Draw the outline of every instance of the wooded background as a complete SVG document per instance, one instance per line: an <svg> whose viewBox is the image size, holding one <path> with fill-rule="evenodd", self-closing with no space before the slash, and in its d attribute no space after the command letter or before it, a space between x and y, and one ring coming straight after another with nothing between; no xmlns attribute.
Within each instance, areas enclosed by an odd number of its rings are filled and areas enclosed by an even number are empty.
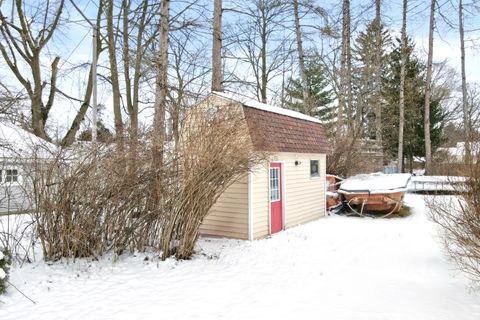
<svg viewBox="0 0 480 320"><path fill-rule="evenodd" d="M116 139L121 150L126 139L139 140L139 130L152 129L157 144L172 141L178 143L186 110L205 97L211 89L255 98L262 102L296 110L323 120L334 150L329 159L329 172L347 175L352 163L354 146L361 140L381 146L383 163L396 163L400 172L417 157L425 158L427 174L438 147L466 140L466 162L470 156L471 143L477 141L480 116L478 75L471 81L468 76L466 53L478 52L479 4L478 0L384 1L248 0L188 0L180 1L156 0L33 0L0 0L0 49L1 53L0 104L3 117L21 124L40 137L67 147L77 140L91 140L92 116L91 36L95 33L98 62L98 86L103 98L96 132L100 140ZM457 40L450 60L435 59L434 44L445 41L443 37ZM426 47L422 47L420 30L427 30Z"/></svg>

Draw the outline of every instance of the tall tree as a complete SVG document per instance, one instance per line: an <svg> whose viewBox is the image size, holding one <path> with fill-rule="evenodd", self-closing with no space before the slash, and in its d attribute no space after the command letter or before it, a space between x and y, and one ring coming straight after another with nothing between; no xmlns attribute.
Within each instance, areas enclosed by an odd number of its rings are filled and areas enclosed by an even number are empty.
<svg viewBox="0 0 480 320"><path fill-rule="evenodd" d="M388 58L387 52L391 42L390 36L387 30L380 24L380 40L378 40L377 24L375 20L368 24L366 29L357 36L353 50L355 61L355 66L353 78L354 86L354 97L352 104L354 110L357 125L358 133L362 133L372 139L376 139L380 142L377 125L378 123L378 111L382 109L384 103L381 94L382 83L381 79L386 71L386 67Z"/></svg>
<svg viewBox="0 0 480 320"><path fill-rule="evenodd" d="M339 77L340 77L338 93L338 98L339 102L338 107L337 121L336 132L336 140L338 143L342 136L343 127L344 121L343 116L344 112L350 107L347 105L348 99L348 87L347 83L348 79L347 74L347 57L349 49L350 43L350 0L343 0L342 9L342 30L341 51L340 72Z"/></svg>
<svg viewBox="0 0 480 320"><path fill-rule="evenodd" d="M212 84L211 88L213 91L223 92L222 59L221 53L222 51L222 9L222 0L215 0L214 3L213 35L212 56Z"/></svg>
<svg viewBox="0 0 480 320"><path fill-rule="evenodd" d="M406 32L408 0L403 0L402 28L401 33L401 59L400 82L399 109L399 122L398 145L397 166L398 172L401 173L403 172L403 146L405 119L405 74L407 54L407 36Z"/></svg>
<svg viewBox="0 0 480 320"><path fill-rule="evenodd" d="M208 81L206 75L211 72L210 63L208 52L211 48L207 44L194 48L191 42L195 40L195 28L188 30L184 30L180 33L170 37L170 52L171 76L168 80L172 82L169 86L168 98L169 127L176 147L178 145L179 139L185 112L189 105L196 104L199 98L211 87L212 83Z"/></svg>
<svg viewBox="0 0 480 320"><path fill-rule="evenodd" d="M122 149L124 128L121 109L121 96L117 56L117 49L116 45L117 41L117 33L115 32L114 19L114 0L106 0L106 12L107 34L107 44L110 69L110 81L113 101L114 121L115 125L116 135L119 140L119 145Z"/></svg>
<svg viewBox="0 0 480 320"><path fill-rule="evenodd" d="M384 80L383 91L384 89L383 98L386 100L385 111L389 116L383 118L383 143L386 154L392 158L398 157L398 151L397 146L399 130L395 130L399 123L399 99L402 51L405 58L404 104L405 108L404 113L405 121L403 145L403 156L411 162L415 156L425 156L424 119L424 113L422 109L425 103L425 85L424 76L425 66L413 52L414 48L413 43L407 40L407 45L404 50L402 47L402 40L399 39L397 44L390 54L389 70ZM441 99L435 96L430 100L429 111L430 116L429 129L431 135L432 151L440 146L443 141L443 129L446 122L446 114L441 103Z"/></svg>
<svg viewBox="0 0 480 320"><path fill-rule="evenodd" d="M298 0L293 0L293 8L295 24L295 30L297 46L298 57L299 63L300 76L302 83L303 106L304 108L303 112L307 114L307 110L310 110L310 98L308 84L309 84L305 67L305 59L303 45L302 33L300 23L299 11L299 7Z"/></svg>
<svg viewBox="0 0 480 320"><path fill-rule="evenodd" d="M432 150L430 132L430 109L431 91L433 56L433 42L435 22L435 12L436 0L431 0L430 11L429 33L429 37L428 54L426 75L425 92L424 116L424 120L425 150L425 174L429 174L431 169L432 159Z"/></svg>
<svg viewBox="0 0 480 320"><path fill-rule="evenodd" d="M382 57L382 31L381 8L381 0L376 0L376 6L374 25L375 23L376 39L375 62L375 83L380 84L381 82L381 69L383 64ZM375 116L375 139L381 143L382 137L382 109L381 104L377 103L374 108ZM380 97L380 89L377 85L376 89L377 97Z"/></svg>
<svg viewBox="0 0 480 320"><path fill-rule="evenodd" d="M138 135L140 82L144 72L143 63L147 48L153 40L153 35L145 36L147 26L152 20L154 16L154 12L149 12L149 9L152 5L149 0L144 0L138 3L138 5L132 8L132 1L127 0L123 0L121 5L122 11L122 58L125 84L125 102L126 108L130 121L130 130L131 138L135 141Z"/></svg>
<svg viewBox="0 0 480 320"><path fill-rule="evenodd" d="M168 54L169 32L169 12L170 0L162 0L160 10L160 27L158 56L156 58L156 81L155 92L154 115L154 136L156 140L156 148L162 148L165 138L165 115L167 99L168 83Z"/></svg>
<svg viewBox="0 0 480 320"><path fill-rule="evenodd" d="M286 2L275 0L271 0L243 1L239 0L234 9L228 9L237 13L239 17L232 41L236 42L237 47L231 49L234 57L237 61L248 68L248 76L241 78L238 74L234 74L237 83L247 86L253 89L258 99L267 104L269 85L272 79L282 75L282 69L290 54L291 38L285 36L284 30L287 7Z"/></svg>
<svg viewBox="0 0 480 320"><path fill-rule="evenodd" d="M318 63L319 59L317 59L319 53L312 54L312 60L307 63L305 72L308 80L306 87L309 92L310 99L310 103L308 107L305 105L304 94L304 85L302 79L290 79L290 80L285 90L286 94L284 101L284 107L298 111L317 118L323 121L327 124L330 124L334 118L334 107L332 106L333 98L333 91L330 87L330 83L327 75L326 66Z"/></svg>
<svg viewBox="0 0 480 320"><path fill-rule="evenodd" d="M79 110L71 124L66 134L62 140L60 144L65 147L71 145L75 140L76 135L80 128L81 123L84 119L87 112L90 107L90 100L91 100L93 91L92 66L90 68L87 85L84 95L83 100L80 106ZM100 29L102 16L103 12L103 0L100 0L98 7L95 27L93 30L96 34L95 33L96 46L97 52L96 50L97 60L103 48L101 44L102 44Z"/></svg>
<svg viewBox="0 0 480 320"><path fill-rule="evenodd" d="M42 62L45 57L41 54L53 36L59 24L64 7L64 0L56 1L46 1L35 8L27 6L22 0L14 0L14 8L17 18L10 21L4 14L0 5L0 32L2 36L0 40L0 52L10 70L26 91L30 100L31 110L31 124L34 134L46 140L51 140L47 133L45 128L57 91L57 79L60 57L56 56L51 63L49 81L45 80L42 74ZM44 90L47 84L50 88L45 102L44 100ZM22 70L21 59L28 65L27 71ZM30 8L31 16L27 16L26 8ZM24 74L29 71L30 75Z"/></svg>
<svg viewBox="0 0 480 320"><path fill-rule="evenodd" d="M463 1L459 0L459 5L458 9L459 15L459 30L460 40L461 62L461 72L462 86L463 122L464 129L465 149L465 157L466 163L470 163L471 151L470 143L471 141L471 125L469 119L468 104L467 100L468 100L466 76L465 67L465 48L464 33L463 10Z"/></svg>
<svg viewBox="0 0 480 320"><path fill-rule="evenodd" d="M360 129L361 125L360 121L354 122L353 97L352 82L352 57L351 34L351 7L350 0L345 0L346 22L345 37L346 71L346 81L347 111L346 113L348 118L347 125L347 132L349 132L349 136L352 140L356 139L356 136Z"/></svg>

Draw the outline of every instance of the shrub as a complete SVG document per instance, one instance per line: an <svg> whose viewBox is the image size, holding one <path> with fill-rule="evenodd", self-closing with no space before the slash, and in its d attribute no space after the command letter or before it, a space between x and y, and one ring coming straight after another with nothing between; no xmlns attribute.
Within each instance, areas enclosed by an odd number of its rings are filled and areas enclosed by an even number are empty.
<svg viewBox="0 0 480 320"><path fill-rule="evenodd" d="M474 285L480 285L480 161L470 165L466 181L463 185L458 186L460 195L459 197L434 197L427 201L429 207L431 219L440 226L445 247L449 255L456 263L461 270L465 272L472 281Z"/></svg>
<svg viewBox="0 0 480 320"><path fill-rule="evenodd" d="M174 254L179 259L189 258L193 251L200 225L210 209L224 190L247 173L248 169L263 160L263 155L253 153L246 124L236 107L223 106L206 112L202 109L192 110L185 121L189 129L175 146L172 142L157 147L155 137L148 134L137 142L125 140L125 148L119 148L114 144L95 150L91 149L66 153L74 156L73 160L65 160L63 153L47 162L39 162L32 170L34 212L33 216L45 260L56 260L61 258L96 257L112 250L118 255L126 250L143 250L147 247L155 248L163 260Z"/></svg>

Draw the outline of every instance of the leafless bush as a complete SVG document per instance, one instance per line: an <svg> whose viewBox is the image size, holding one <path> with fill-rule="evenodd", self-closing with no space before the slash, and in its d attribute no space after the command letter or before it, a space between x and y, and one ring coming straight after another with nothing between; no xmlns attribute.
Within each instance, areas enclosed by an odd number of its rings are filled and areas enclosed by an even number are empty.
<svg viewBox="0 0 480 320"><path fill-rule="evenodd" d="M367 139L360 139L348 137L344 137L334 144L335 146L331 153L327 157L327 172L336 175L346 177L361 173L369 173L378 171L383 169L383 159L381 147L376 145L376 141Z"/></svg>
<svg viewBox="0 0 480 320"><path fill-rule="evenodd" d="M467 179L464 185L458 186L461 196L457 197L438 197L430 198L427 202L432 220L440 226L445 247L449 255L457 264L459 268L467 274L474 284L480 284L480 163L476 162L470 166L469 172L465 175Z"/></svg>
<svg viewBox="0 0 480 320"><path fill-rule="evenodd" d="M138 154L137 167L126 170L124 158L112 148L107 147L96 150L74 150L74 158L66 160L64 152L48 163L40 163L34 168L33 193L35 206L33 218L37 225L37 229L45 259L54 260L63 257L80 257L93 256L97 257L110 250L120 253L127 248L143 249L149 242L150 233L140 236L136 234L149 222L149 218L158 214L153 207L148 212L145 204L149 194L149 185L156 169L145 166L150 157L143 148Z"/></svg>
<svg viewBox="0 0 480 320"><path fill-rule="evenodd" d="M162 251L168 256L168 245L179 242L175 253L178 258L187 258L193 253L193 246L198 235L198 230L203 220L220 195L234 182L242 176L253 166L261 162L266 158L266 154L253 152L247 125L237 105L208 106L207 110L199 108L190 112L186 120L187 129L180 145L179 151L181 162L180 184L179 193L175 195L172 213L173 217L166 226ZM174 232L175 236L170 235Z"/></svg>
<svg viewBox="0 0 480 320"><path fill-rule="evenodd" d="M156 162L159 152L153 144L155 139L145 137L140 144L135 143L135 159L125 159L128 149L124 154L116 151L113 144L99 149L75 150L63 152L50 161L37 163L33 171L33 202L35 206L32 216L37 225L37 229L45 259L53 260L65 257L69 258L99 256L111 250L118 254L126 250L143 250L147 247L157 248L162 260L174 254L179 258L188 258L192 253L201 223L222 192L248 170L249 165L257 163L263 159L261 155L253 153L246 124L237 108L224 106L220 108L192 110L188 115L186 132L177 146L168 144L159 151L163 156L160 163ZM70 155L72 159L66 159L66 155Z"/></svg>

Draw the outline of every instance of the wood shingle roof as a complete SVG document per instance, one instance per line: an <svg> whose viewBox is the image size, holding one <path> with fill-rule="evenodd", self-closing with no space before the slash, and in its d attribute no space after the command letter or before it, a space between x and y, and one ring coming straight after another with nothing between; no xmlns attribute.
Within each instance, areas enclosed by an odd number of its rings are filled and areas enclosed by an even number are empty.
<svg viewBox="0 0 480 320"><path fill-rule="evenodd" d="M268 111L248 106L244 104L243 109L248 126L250 134L255 150L259 151L280 152L315 153L330 153L330 147L325 135L322 124L315 122L278 113Z"/></svg>

